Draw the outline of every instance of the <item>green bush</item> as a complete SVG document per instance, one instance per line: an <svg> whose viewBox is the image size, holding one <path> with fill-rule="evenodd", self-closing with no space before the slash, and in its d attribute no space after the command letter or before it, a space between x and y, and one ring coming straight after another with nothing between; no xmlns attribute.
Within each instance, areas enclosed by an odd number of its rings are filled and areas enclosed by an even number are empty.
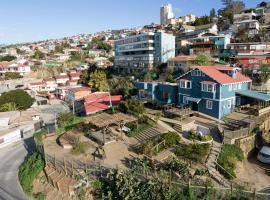
<svg viewBox="0 0 270 200"><path fill-rule="evenodd" d="M86 151L88 147L88 143L86 142L79 142L79 143L75 145L71 151L72 154L77 155L84 154Z"/></svg>
<svg viewBox="0 0 270 200"><path fill-rule="evenodd" d="M36 200L46 200L46 195L42 193L39 193L34 196Z"/></svg>
<svg viewBox="0 0 270 200"><path fill-rule="evenodd" d="M186 158L196 162L202 162L205 157L208 153L210 149L210 144L189 144L187 145L183 145L177 148L176 149L175 154L178 156Z"/></svg>
<svg viewBox="0 0 270 200"><path fill-rule="evenodd" d="M165 140L166 147L172 147L174 146L180 141L181 137L179 136L180 135L174 132L169 132L164 134L160 137L164 140Z"/></svg>
<svg viewBox="0 0 270 200"><path fill-rule="evenodd" d="M42 144L42 136L46 134L47 132L47 131L43 129L39 131L34 133L34 135L33 135L36 140L37 144Z"/></svg>
<svg viewBox="0 0 270 200"><path fill-rule="evenodd" d="M133 114L137 116L141 115L145 112L145 108L143 103L137 100L129 99L130 100L122 101L118 106L119 110L124 113L129 113Z"/></svg>
<svg viewBox="0 0 270 200"><path fill-rule="evenodd" d="M226 177L230 179L231 179L236 176L235 171L234 171L236 167L237 161L241 161L245 158L244 157L242 150L238 147L234 145L226 144L222 147L222 148L217 161L219 165L223 167L224 169L223 169L220 167L218 168L221 173ZM229 174L230 174L234 177L231 177ZM225 168L226 171L224 171Z"/></svg>
<svg viewBox="0 0 270 200"><path fill-rule="evenodd" d="M36 152L35 152L27 158L20 167L19 172L19 180L23 190L27 195L32 195L33 187L33 182L34 180L43 169L45 164L43 159L40 153Z"/></svg>

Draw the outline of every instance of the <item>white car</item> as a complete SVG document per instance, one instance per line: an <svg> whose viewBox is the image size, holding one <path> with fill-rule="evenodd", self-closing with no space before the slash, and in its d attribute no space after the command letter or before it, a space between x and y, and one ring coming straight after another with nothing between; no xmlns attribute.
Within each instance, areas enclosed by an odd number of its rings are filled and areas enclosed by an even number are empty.
<svg viewBox="0 0 270 200"><path fill-rule="evenodd" d="M259 152L257 156L257 158L260 162L268 164L270 164L270 147L266 146L263 146L263 147Z"/></svg>
<svg viewBox="0 0 270 200"><path fill-rule="evenodd" d="M123 125L122 130L124 133L128 133L132 130L131 129L125 126L124 127ZM120 133L121 129L120 128L117 129Z"/></svg>

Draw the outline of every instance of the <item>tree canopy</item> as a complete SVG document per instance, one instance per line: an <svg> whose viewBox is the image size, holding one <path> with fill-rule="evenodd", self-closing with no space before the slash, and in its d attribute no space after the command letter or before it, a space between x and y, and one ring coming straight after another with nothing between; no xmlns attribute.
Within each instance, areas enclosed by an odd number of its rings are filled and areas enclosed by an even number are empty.
<svg viewBox="0 0 270 200"><path fill-rule="evenodd" d="M36 50L33 56L31 56L35 59L44 59L45 58L45 54L39 50Z"/></svg>
<svg viewBox="0 0 270 200"><path fill-rule="evenodd" d="M7 105L7 103L13 103L13 105L15 104L17 108L21 110L25 110L31 107L33 103L34 99L26 92L25 91L20 89L16 89L11 91L2 93L2 94L0 97L0 105Z"/></svg>
<svg viewBox="0 0 270 200"><path fill-rule="evenodd" d="M211 57L209 55L205 54L201 54L197 55L197 56L194 61L191 62L192 65L203 66L207 66L212 65Z"/></svg>
<svg viewBox="0 0 270 200"><path fill-rule="evenodd" d="M8 61L9 62L18 58L15 56L9 55L5 55L7 56L2 56L0 57L0 61Z"/></svg>
<svg viewBox="0 0 270 200"><path fill-rule="evenodd" d="M90 73L89 80L88 84L91 89L98 91L108 91L108 85L106 73L104 71L96 70L94 72Z"/></svg>

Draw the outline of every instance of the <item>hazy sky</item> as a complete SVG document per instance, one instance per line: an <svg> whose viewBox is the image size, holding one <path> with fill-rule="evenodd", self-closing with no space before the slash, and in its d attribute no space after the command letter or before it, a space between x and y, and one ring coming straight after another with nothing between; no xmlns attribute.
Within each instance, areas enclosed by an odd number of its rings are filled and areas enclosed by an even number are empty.
<svg viewBox="0 0 270 200"><path fill-rule="evenodd" d="M201 15L208 14L211 8L219 9L222 6L219 0L172 0L168 1L160 0L1 0L0 5L1 9L0 16L0 43L8 43L32 41L50 38L57 38L82 33L92 33L103 30L124 28L129 27L136 27L155 22L159 23L159 10L161 5L167 3L172 3L175 16L179 16L191 13L197 15ZM254 7L263 0L245 0L246 7Z"/></svg>

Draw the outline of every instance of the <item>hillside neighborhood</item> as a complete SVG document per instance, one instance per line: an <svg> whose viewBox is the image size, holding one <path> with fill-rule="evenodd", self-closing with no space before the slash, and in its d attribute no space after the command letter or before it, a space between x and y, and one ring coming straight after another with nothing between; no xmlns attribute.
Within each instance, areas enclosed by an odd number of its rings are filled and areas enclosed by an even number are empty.
<svg viewBox="0 0 270 200"><path fill-rule="evenodd" d="M160 23L141 24L141 27L104 31L33 42L0 45L0 161L0 199L74 200L81 199L145 199L149 200L206 199L270 199L270 2L261 2L253 7L247 7L244 1L222 0L222 8L212 8L209 14L202 16L190 14L175 17L173 4L160 5Z"/></svg>

